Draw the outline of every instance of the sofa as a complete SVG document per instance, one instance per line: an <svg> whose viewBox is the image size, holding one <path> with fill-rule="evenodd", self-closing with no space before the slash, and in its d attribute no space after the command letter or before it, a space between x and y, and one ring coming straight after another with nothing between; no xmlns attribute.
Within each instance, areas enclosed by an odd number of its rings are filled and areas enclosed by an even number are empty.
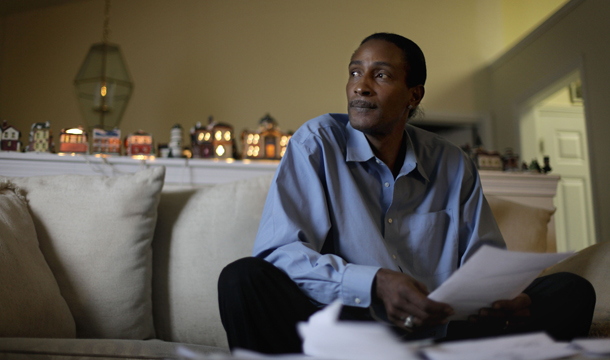
<svg viewBox="0 0 610 360"><path fill-rule="evenodd" d="M114 176L59 175L26 177L3 177L0 168L0 310L0 357L14 359L133 358L179 358L189 351L218 358L226 357L229 353L217 306L216 282L221 269L232 261L250 254L272 175L264 176L228 183L197 186L164 185L165 168L158 166L133 173ZM501 199L490 198L490 203L511 250L546 251L546 226L553 212L518 204ZM610 319L607 260L610 249L607 242L595 245L546 271L573 271L589 279L599 295L591 336L607 336Z"/></svg>

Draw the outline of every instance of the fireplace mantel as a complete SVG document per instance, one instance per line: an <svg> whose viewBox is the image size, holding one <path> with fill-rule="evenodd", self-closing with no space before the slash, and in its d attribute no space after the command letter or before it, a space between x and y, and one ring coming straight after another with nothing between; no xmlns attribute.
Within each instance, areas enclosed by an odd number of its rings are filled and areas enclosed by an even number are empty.
<svg viewBox="0 0 610 360"><path fill-rule="evenodd" d="M98 157L93 155L82 155L35 153L0 152L0 175L9 176L30 176L72 174L112 176L135 172L142 169L160 166L166 166L166 184L192 186L204 184L224 183L274 173L280 161L221 160L209 159L159 158L152 157L139 159L121 156ZM485 194L513 199L518 202L540 207L552 208L552 200L556 193L559 176L534 174L517 172L480 171L480 177Z"/></svg>

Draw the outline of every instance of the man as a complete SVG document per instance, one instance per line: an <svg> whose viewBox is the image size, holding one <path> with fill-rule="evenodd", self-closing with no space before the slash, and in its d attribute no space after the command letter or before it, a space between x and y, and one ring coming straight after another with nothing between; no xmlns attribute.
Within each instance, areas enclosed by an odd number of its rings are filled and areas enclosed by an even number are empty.
<svg viewBox="0 0 610 360"><path fill-rule="evenodd" d="M591 285L577 276L564 274L538 280L516 298L496 302L491 309L483 309L468 322L452 322L447 330L447 319L454 313L450 306L427 299L428 291L437 287L485 243L501 248L505 245L482 191L476 167L460 149L436 136L407 124L425 94L426 67L423 53L415 43L399 35L380 33L366 37L351 58L347 85L348 115L328 114L308 121L292 137L270 189L251 258L239 260L225 268L219 280L219 299L221 315L231 348L240 347L268 353L299 352L301 347L295 323L305 320L322 306L338 298L344 303L343 319L369 320L374 317L387 320L408 338L434 337L441 339L457 339L527 331L550 330L552 335L561 340L586 335L591 321L595 298ZM578 292L578 296L569 295L572 290Z"/></svg>

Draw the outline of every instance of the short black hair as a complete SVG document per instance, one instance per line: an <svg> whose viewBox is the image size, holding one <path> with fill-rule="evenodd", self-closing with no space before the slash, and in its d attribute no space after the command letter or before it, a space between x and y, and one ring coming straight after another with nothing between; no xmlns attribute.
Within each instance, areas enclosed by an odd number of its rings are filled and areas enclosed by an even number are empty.
<svg viewBox="0 0 610 360"><path fill-rule="evenodd" d="M402 50L405 62L407 76L406 81L408 87L411 87L419 85L424 85L427 77L427 72L424 54L418 45L411 40L400 35L389 33L375 33L365 38L360 44L361 45L371 40L381 40L389 42L395 45Z"/></svg>

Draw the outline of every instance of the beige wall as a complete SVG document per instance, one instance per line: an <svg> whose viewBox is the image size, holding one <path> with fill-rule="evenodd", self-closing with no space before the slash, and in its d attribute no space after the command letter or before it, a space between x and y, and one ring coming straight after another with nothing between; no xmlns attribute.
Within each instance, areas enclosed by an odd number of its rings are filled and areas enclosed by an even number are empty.
<svg viewBox="0 0 610 360"><path fill-rule="evenodd" d="M501 4L502 8L503 28L504 44L510 47L514 46L517 42L521 40L547 19L550 15L554 13L570 0L503 0Z"/></svg>
<svg viewBox="0 0 610 360"><path fill-rule="evenodd" d="M610 71L608 65L610 61L610 24L607 19L610 9L610 1L602 0L584 0L564 17L530 43L502 58L490 67L490 105L494 122L495 141L500 149L507 147L519 148L518 107L520 103L556 80L574 70L581 69L592 173L592 184L598 241L610 240L610 224L607 220L610 216L610 189L607 185L610 174L610 162L606 159L610 153L610 102L608 98L610 94Z"/></svg>
<svg viewBox="0 0 610 360"><path fill-rule="evenodd" d="M478 86L474 75L502 46L500 0L444 0L432 1L382 0L374 2L366 0L315 0L301 1L269 0L250 1L232 0L114 0L111 6L111 41L120 45L135 83L135 90L121 125L123 133L141 129L152 132L158 142L168 142L170 128L178 122L187 130L197 121L205 121L209 115L234 125L238 133L247 127L256 128L258 119L268 112L277 119L284 130L296 130L305 120L327 112L344 112L346 107L344 88L348 60L361 39L376 31L396 32L412 38L421 45L428 59L429 79L423 104L429 115L448 114L457 116L476 114L480 109L475 94L484 90ZM85 0L6 16L5 40L0 77L0 116L15 124L25 134L32 123L49 120L56 136L60 129L82 123L71 83L90 45L101 40L104 4L102 0Z"/></svg>

